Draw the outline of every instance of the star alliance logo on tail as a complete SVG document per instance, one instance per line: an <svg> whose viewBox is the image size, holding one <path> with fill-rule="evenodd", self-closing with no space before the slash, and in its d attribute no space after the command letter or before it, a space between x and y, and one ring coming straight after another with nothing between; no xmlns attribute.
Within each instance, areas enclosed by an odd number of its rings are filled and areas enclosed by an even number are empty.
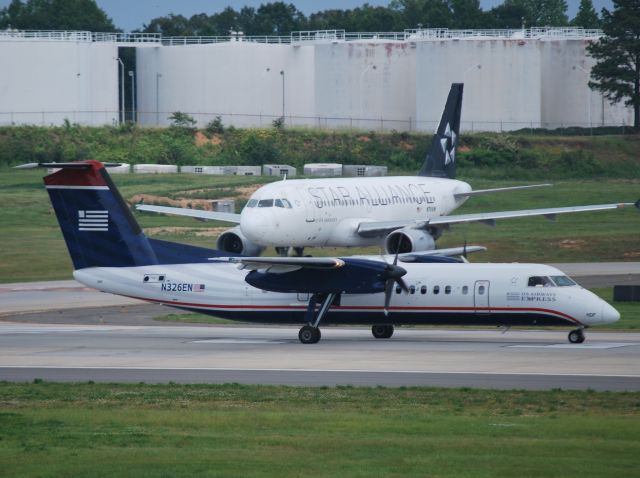
<svg viewBox="0 0 640 478"><path fill-rule="evenodd" d="M444 137L440 141L443 152L445 156L445 166L455 162L455 146L457 137L455 133L451 128L449 123L447 123L444 133Z"/></svg>
<svg viewBox="0 0 640 478"><path fill-rule="evenodd" d="M109 214L107 210L78 210L78 231L108 231L108 226Z"/></svg>

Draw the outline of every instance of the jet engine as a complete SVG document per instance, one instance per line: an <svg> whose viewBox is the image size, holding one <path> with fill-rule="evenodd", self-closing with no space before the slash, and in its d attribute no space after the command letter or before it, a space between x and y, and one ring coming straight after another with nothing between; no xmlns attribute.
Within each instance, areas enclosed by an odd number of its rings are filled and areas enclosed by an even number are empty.
<svg viewBox="0 0 640 478"><path fill-rule="evenodd" d="M265 248L252 242L244 236L239 225L226 231L219 236L217 242L217 250L238 254L245 256L259 256Z"/></svg>
<svg viewBox="0 0 640 478"><path fill-rule="evenodd" d="M432 250L436 248L435 239L428 231L409 228L404 228L392 232L386 237L384 246L385 250L388 254L415 252Z"/></svg>

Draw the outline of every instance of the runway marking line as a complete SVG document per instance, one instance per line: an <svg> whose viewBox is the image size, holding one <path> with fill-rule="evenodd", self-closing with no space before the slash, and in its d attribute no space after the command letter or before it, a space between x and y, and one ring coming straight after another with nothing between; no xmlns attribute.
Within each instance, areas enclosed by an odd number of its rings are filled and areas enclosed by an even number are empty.
<svg viewBox="0 0 640 478"><path fill-rule="evenodd" d="M115 367L93 366L66 367L48 366L27 366L29 365L6 366L0 365L0 370L5 369L47 369L70 370L129 370L133 371L140 370L177 371L218 371L241 372L280 372L321 373L355 373L374 374L378 373L385 374L422 374L445 375L464 375L530 376L575 377L597 377L620 378L640 378L640 375L606 374L564 373L507 372L441 371L410 371L346 369L298 369L276 368L223 368L201 367L182 368L178 367Z"/></svg>

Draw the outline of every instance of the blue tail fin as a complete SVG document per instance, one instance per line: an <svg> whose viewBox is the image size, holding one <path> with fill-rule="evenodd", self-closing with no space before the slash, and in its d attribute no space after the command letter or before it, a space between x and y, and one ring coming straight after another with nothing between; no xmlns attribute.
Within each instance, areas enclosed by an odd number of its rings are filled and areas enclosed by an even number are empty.
<svg viewBox="0 0 640 478"><path fill-rule="evenodd" d="M149 241L142 231L122 197L113 183L103 164L97 161L83 161L74 163L51 164L47 166L62 168L58 172L45 176L44 181L57 217L75 269L91 267L120 267L158 264L158 259Z"/></svg>
<svg viewBox="0 0 640 478"><path fill-rule="evenodd" d="M424 176L455 178L456 172L456 151L457 139L459 134L463 91L463 83L453 83L451 87L437 131L432 140L431 146L419 175Z"/></svg>

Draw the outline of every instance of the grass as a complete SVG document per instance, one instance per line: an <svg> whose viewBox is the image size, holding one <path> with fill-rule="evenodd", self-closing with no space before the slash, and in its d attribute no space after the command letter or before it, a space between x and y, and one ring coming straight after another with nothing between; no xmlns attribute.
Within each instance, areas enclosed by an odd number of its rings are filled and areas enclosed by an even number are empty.
<svg viewBox="0 0 640 478"><path fill-rule="evenodd" d="M444 233L439 242L440 247L460 245L466 241L489 246L489 251L472 256L472 260L480 262L538 262L625 261L640 260L640 217L634 207L627 210L563 215L554 223L538 218L499 221L497 227L492 228L479 224L459 225ZM0 250L0 283L39 280L67 279L71 277L72 266L41 179L44 171L17 171L0 169L0 236L3 246ZM640 195L640 180L623 180L581 181L559 181L554 187L474 197L455 213L465 213L563 205L632 202ZM268 178L244 177L208 177L193 175L113 175L125 200L139 194L175 195L182 192L216 188L230 188L263 182ZM187 227L191 232L162 234L162 239L210 247L215 247L215 238L195 236L193 230L226 225L214 222L204 223L187 218L135 212L143 228L166 226ZM374 247L363 249L318 249L307 251L315 255L344 255L364 253L378 254L379 248ZM518 182L467 179L476 189L510 185Z"/></svg>
<svg viewBox="0 0 640 478"><path fill-rule="evenodd" d="M640 394L567 391L556 390L547 392L412 388L292 387L221 385L173 385L56 384L39 382L32 384L0 383L0 454L3 476L216 476L278 477L299 476L431 476L482 477L545 476L616 477L635 476L640 465Z"/></svg>

